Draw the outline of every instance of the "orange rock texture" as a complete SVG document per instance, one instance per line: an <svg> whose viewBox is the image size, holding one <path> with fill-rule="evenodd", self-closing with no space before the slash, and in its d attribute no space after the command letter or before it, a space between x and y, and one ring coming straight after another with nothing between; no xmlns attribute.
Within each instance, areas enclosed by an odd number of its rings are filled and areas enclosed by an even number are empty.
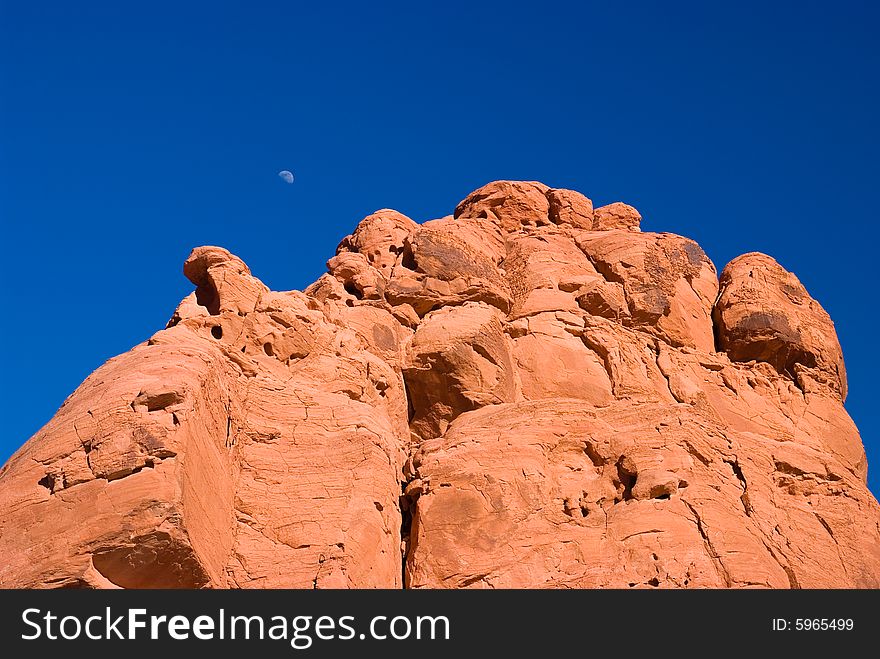
<svg viewBox="0 0 880 659"><path fill-rule="evenodd" d="M237 257L218 247L197 247L183 267L196 290L182 301L165 329L96 370L0 471L0 587L365 588L554 588L645 587L874 588L880 586L880 506L865 486L866 458L857 429L844 409L847 377L832 320L792 274L763 254L741 255L720 274L696 242L673 234L640 232L638 211L622 202L597 208L581 194L532 182L498 181L469 194L450 216L420 224L390 209L373 213L342 241L325 274L304 291L271 292Z"/></svg>

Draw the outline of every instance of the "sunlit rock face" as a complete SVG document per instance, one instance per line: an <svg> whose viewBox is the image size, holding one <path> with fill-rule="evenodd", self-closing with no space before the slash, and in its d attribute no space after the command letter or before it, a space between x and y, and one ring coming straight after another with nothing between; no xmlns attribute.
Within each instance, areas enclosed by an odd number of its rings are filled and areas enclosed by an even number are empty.
<svg viewBox="0 0 880 659"><path fill-rule="evenodd" d="M218 247L197 247L183 266L194 292L182 301L164 330L98 369L71 395L54 417L0 469L0 587L313 588L880 587L880 507L865 486L866 461L858 431L843 408L847 377L832 320L791 273L762 253L740 256L720 274L696 242L672 234L641 232L639 211L621 202L596 208L585 195L532 182L497 181L469 194L449 216L419 224L393 210L380 210L361 221L328 262L328 272L304 291L271 292L239 258Z"/></svg>

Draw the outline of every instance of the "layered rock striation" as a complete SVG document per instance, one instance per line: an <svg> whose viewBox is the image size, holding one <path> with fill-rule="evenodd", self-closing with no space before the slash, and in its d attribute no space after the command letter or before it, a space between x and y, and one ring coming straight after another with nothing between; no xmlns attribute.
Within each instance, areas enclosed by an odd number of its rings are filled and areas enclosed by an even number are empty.
<svg viewBox="0 0 880 659"><path fill-rule="evenodd" d="M640 232L640 213L622 203L597 208L582 194L530 182L498 181L469 194L450 216L419 224L390 209L373 213L342 241L325 274L304 291L271 292L237 257L218 247L197 247L183 267L196 290L181 302L165 329L96 370L0 471L0 587L464 588L723 587L803 588L880 587L880 507L865 485L866 461L859 433L844 408L847 378L833 323L793 274L762 253L739 256L719 276L697 243L673 234Z"/></svg>

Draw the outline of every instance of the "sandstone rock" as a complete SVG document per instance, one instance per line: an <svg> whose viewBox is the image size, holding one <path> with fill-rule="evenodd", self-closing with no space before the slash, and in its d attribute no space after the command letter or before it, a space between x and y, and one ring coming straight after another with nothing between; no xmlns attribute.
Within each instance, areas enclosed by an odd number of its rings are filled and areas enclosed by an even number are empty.
<svg viewBox="0 0 880 659"><path fill-rule="evenodd" d="M559 312L539 314L508 324L507 331L513 338L513 351L523 399L532 400L555 397L578 398L597 406L607 405L613 399L613 387L604 357L588 346L580 335L582 323L576 315Z"/></svg>
<svg viewBox="0 0 880 659"><path fill-rule="evenodd" d="M789 372L795 380L809 373L827 384L846 399L846 377L842 354L831 319L818 302L812 299L795 275L785 270L771 257L758 253L751 253L739 257L726 266L721 276L721 293L714 310L720 348L734 361L766 361L782 373Z"/></svg>
<svg viewBox="0 0 880 659"><path fill-rule="evenodd" d="M471 242L459 236L453 223L439 221L426 224L414 232L405 240L399 265L395 267L385 292L386 299L393 306L408 304L420 317L435 309L468 301L484 302L505 311L509 310L511 303L507 285L499 273L492 252L493 231L470 222L462 222L471 228Z"/></svg>
<svg viewBox="0 0 880 659"><path fill-rule="evenodd" d="M616 320L622 322L624 318L629 316L629 310L623 286L616 282L604 280L595 280L578 289L576 301L581 309L592 315Z"/></svg>
<svg viewBox="0 0 880 659"><path fill-rule="evenodd" d="M488 407L457 417L444 437L426 441L417 456L418 476L424 485L415 507L407 572L408 587L423 587L813 587L845 583L876 588L876 550L876 524L866 530L849 521L861 511L877 521L876 501L850 475L837 482L826 471L827 457L810 473L773 461L758 436L713 430L697 409L682 407L671 417L668 405L619 403L600 409L585 408L582 402L556 398ZM857 500L843 504L831 492L835 486L862 491ZM820 500L837 511L833 527L828 515L804 502ZM856 546L870 553L850 564ZM810 547L785 543L793 537L802 536ZM829 572L818 567L825 560L835 567ZM794 531L797 523L804 523L804 532ZM822 518L832 530L823 533ZM777 523L785 518L784 532Z"/></svg>
<svg viewBox="0 0 880 659"><path fill-rule="evenodd" d="M343 252L330 259L327 263L328 271L342 283L345 291L359 299L382 299L385 288L385 279L381 273L372 267L364 254Z"/></svg>
<svg viewBox="0 0 880 659"><path fill-rule="evenodd" d="M410 346L410 355L403 373L410 405L413 411L409 426L420 439L443 435L450 421L463 412L513 400L515 391L510 351L503 331L500 312L486 305L468 303L462 306L443 308L426 316L413 336Z"/></svg>
<svg viewBox="0 0 880 659"><path fill-rule="evenodd" d="M197 287L195 293L198 304L203 307L212 315L217 315L224 310L243 314L253 311L262 294L269 291L260 281L252 277L248 268L239 258L218 247L200 247L194 249L184 265L184 274Z"/></svg>
<svg viewBox="0 0 880 659"><path fill-rule="evenodd" d="M576 293L581 287L604 280L581 250L565 235L544 230L537 234L526 234L510 236L507 242L507 255L503 262L506 278L513 300L510 318L514 319L543 312L561 310L578 311Z"/></svg>
<svg viewBox="0 0 880 659"><path fill-rule="evenodd" d="M560 189L552 189L547 194L549 205L549 215L552 222L559 225L568 225L577 228L590 230L594 228L594 214L592 200L575 191Z"/></svg>
<svg viewBox="0 0 880 659"><path fill-rule="evenodd" d="M526 226L541 226L549 224L550 205L547 197L548 187L540 183L534 182L506 181L497 181L488 184L473 192L457 205L454 218L484 218L495 222L502 231L510 233Z"/></svg>
<svg viewBox="0 0 880 659"><path fill-rule="evenodd" d="M582 194L528 182L498 181L471 193L449 216L419 224L392 210L380 210L361 221L328 262L328 272L304 291L270 292L241 260L219 247L195 248L183 267L196 289L181 302L164 330L96 370L65 402L55 416L0 469L0 587L170 588L727 587L880 587L880 507L865 485L866 457L857 429L843 407L846 374L833 323L797 280L769 257L752 253L731 261L718 282L714 266L695 242L670 234L640 233L638 211L622 203L596 208Z"/></svg>
<svg viewBox="0 0 880 659"><path fill-rule="evenodd" d="M404 240L419 227L413 220L393 210L383 209L372 214L361 221L353 234L344 238L340 244L339 251L351 251L363 254L372 266L382 271L390 270L397 263L403 251Z"/></svg>
<svg viewBox="0 0 880 659"><path fill-rule="evenodd" d="M641 220L641 215L634 207L620 202L617 202L595 209L594 214L593 230L600 230L626 229L634 231L638 231Z"/></svg>
<svg viewBox="0 0 880 659"><path fill-rule="evenodd" d="M691 240L669 234L640 233L636 235L615 231L598 233L583 233L577 236L576 242L608 283L621 285L627 304L627 313L620 318L627 326L640 328L675 346L692 346L709 353L715 348L711 312L719 288L714 266L699 246Z"/></svg>

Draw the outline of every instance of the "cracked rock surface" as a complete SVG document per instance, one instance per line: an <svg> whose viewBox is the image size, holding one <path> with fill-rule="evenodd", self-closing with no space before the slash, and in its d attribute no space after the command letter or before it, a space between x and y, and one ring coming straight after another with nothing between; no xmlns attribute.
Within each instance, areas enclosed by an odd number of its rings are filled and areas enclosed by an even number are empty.
<svg viewBox="0 0 880 659"><path fill-rule="evenodd" d="M497 181L471 193L450 216L420 224L387 208L364 218L328 262L328 272L304 291L271 292L241 260L220 247L197 247L183 267L195 290L181 302L165 329L96 370L0 471L0 587L171 588L305 588L880 587L880 507L865 485L867 466L859 432L844 409L846 374L833 322L800 282L769 256L754 253L735 258L720 275L696 242L672 234L640 232L638 210L620 202L597 208L582 194L533 182Z"/></svg>

